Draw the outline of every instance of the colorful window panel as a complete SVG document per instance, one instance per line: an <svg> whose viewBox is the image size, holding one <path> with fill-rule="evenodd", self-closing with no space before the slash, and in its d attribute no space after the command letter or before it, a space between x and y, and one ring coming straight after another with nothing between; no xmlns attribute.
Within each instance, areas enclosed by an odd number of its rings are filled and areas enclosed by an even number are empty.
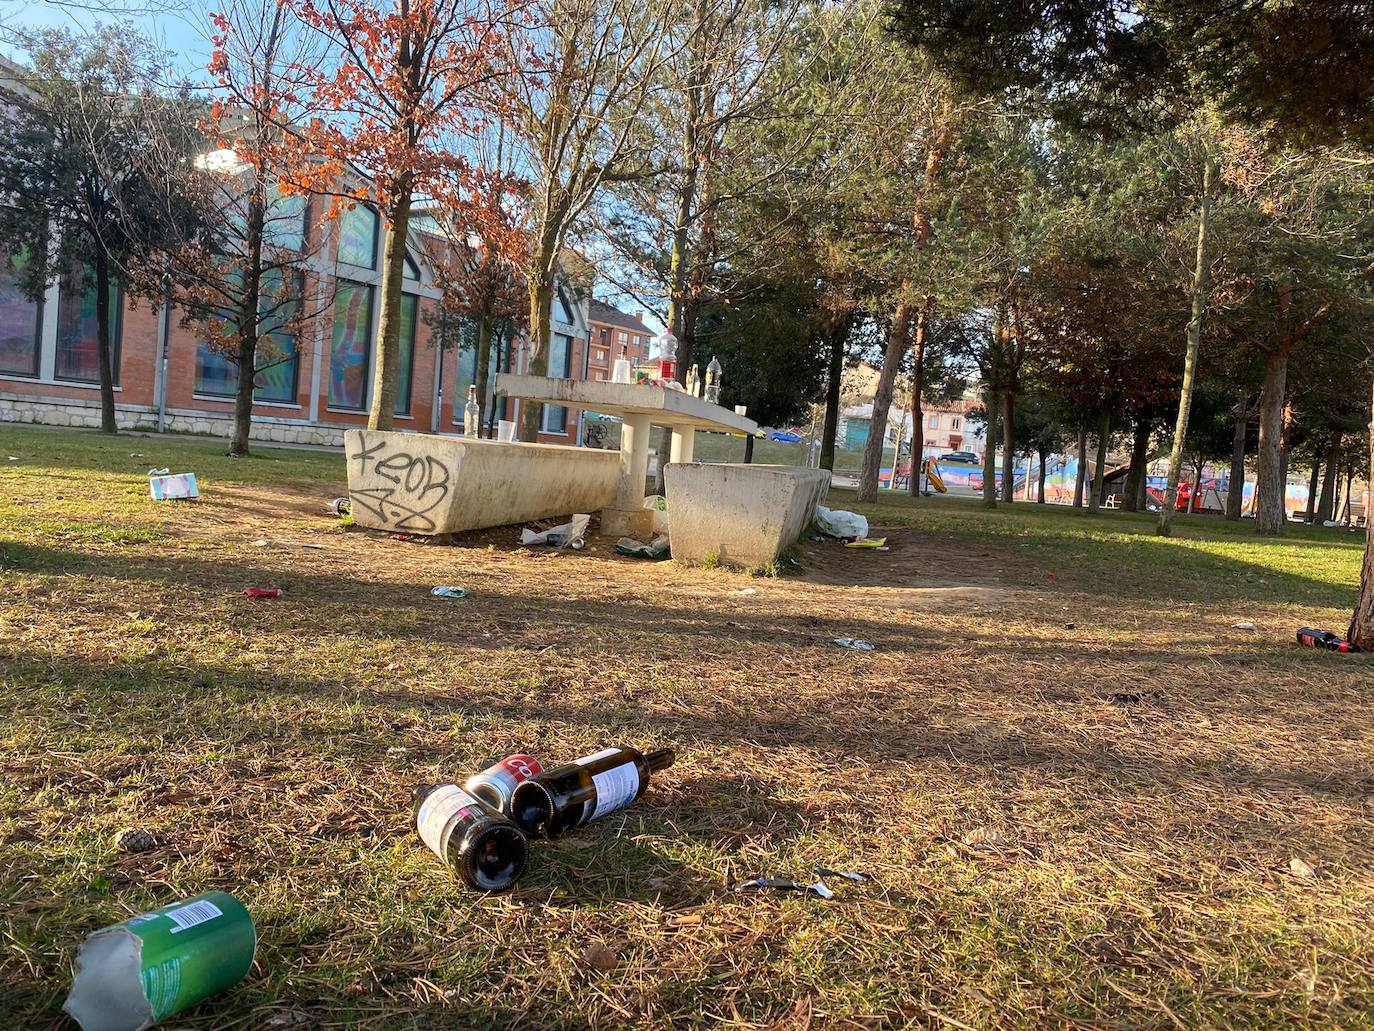
<svg viewBox="0 0 1374 1031"><path fill-rule="evenodd" d="M413 376L416 329L418 310L418 295L403 293L401 299L399 340L400 348L398 363L398 379L394 413L401 416L410 414Z"/></svg>
<svg viewBox="0 0 1374 1031"><path fill-rule="evenodd" d="M38 346L41 321L41 303L29 300L19 287L18 272L22 269L25 258L17 256L6 262L0 262L0 374L28 376L36 376L38 372L39 350Z"/></svg>
<svg viewBox="0 0 1374 1031"><path fill-rule="evenodd" d="M97 293L92 283L93 275L86 269L69 271L61 278L58 309L57 344L55 374L58 379L99 383L99 369L96 308ZM110 287L110 316L111 360L114 383L119 382L121 292L116 284Z"/></svg>
<svg viewBox="0 0 1374 1031"><path fill-rule="evenodd" d="M328 405L335 408L363 410L367 404L373 313L373 287L339 280L334 301L334 321L331 342Z"/></svg>
<svg viewBox="0 0 1374 1031"><path fill-rule="evenodd" d="M339 236L338 261L352 265L375 270L379 220L376 212L362 205L358 206L344 212L339 218Z"/></svg>

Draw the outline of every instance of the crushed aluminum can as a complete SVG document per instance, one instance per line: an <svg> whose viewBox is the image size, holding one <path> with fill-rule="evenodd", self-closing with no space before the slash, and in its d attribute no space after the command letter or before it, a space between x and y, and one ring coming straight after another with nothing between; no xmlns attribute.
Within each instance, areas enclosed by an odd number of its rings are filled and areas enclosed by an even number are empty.
<svg viewBox="0 0 1374 1031"><path fill-rule="evenodd" d="M176 902L91 933L78 953L72 987L63 1008L87 1031L141 1031L238 983L251 969L258 938L249 912L236 898L224 892L211 891L190 899Z"/></svg>

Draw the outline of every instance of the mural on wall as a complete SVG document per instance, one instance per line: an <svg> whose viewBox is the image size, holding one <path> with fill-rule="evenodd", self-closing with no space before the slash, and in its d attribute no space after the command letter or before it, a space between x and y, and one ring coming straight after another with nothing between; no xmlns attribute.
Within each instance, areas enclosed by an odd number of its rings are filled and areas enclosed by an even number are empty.
<svg viewBox="0 0 1374 1031"><path fill-rule="evenodd" d="M332 408L365 409L367 396L369 344L372 322L372 307L373 289L369 286L340 281L337 287L334 304L334 321L331 345L328 406Z"/></svg>

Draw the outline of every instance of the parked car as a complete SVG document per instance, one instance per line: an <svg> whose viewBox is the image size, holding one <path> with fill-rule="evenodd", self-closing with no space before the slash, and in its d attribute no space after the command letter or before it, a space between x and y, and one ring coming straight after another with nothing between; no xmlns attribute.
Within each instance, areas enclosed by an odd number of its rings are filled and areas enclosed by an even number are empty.
<svg viewBox="0 0 1374 1031"><path fill-rule="evenodd" d="M976 464L980 461L979 457L974 453L967 451L956 451L937 457L936 461L941 462L950 461Z"/></svg>

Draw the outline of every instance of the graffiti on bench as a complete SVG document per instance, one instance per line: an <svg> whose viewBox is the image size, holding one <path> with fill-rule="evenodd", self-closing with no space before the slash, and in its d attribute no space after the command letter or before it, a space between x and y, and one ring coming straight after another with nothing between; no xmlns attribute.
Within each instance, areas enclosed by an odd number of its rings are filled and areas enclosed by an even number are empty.
<svg viewBox="0 0 1374 1031"><path fill-rule="evenodd" d="M401 532L433 533L438 525L430 514L450 496L452 476L448 465L431 456L410 454L403 445L380 434L375 436L363 433L359 449L348 458L350 463L359 463L350 478L360 483L383 481L385 485L350 489L353 505L363 507Z"/></svg>

